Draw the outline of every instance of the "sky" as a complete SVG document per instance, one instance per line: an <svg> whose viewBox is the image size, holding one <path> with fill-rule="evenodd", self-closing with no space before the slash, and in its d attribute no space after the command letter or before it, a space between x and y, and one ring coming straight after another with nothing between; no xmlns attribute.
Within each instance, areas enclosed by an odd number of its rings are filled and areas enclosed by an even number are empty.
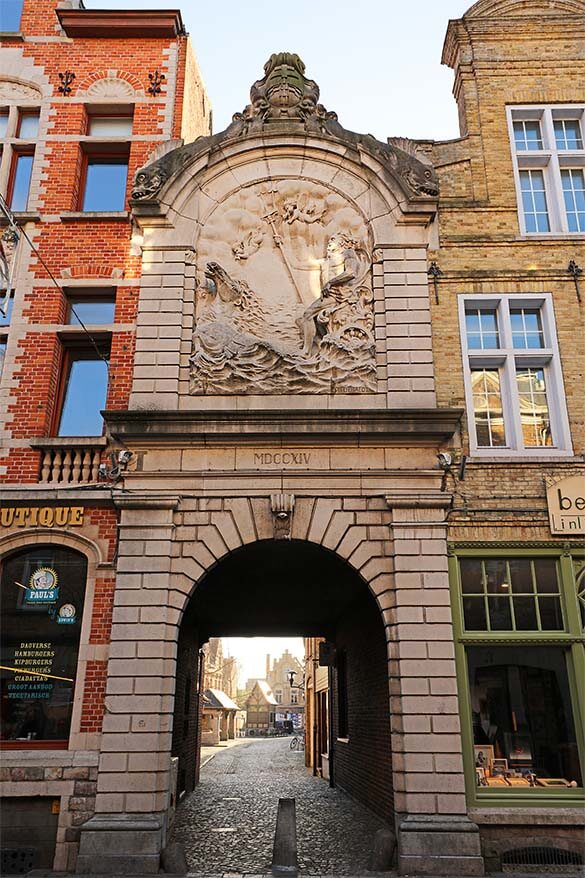
<svg viewBox="0 0 585 878"><path fill-rule="evenodd" d="M234 656L238 659L239 671L239 685L242 689L249 678L257 678L264 679L266 675L266 655L269 654L273 659L278 658L287 650L301 660L304 656L304 646L302 637L274 638L259 637L255 638L223 638L223 644L224 656ZM296 682L300 682L297 678Z"/></svg>
<svg viewBox="0 0 585 878"><path fill-rule="evenodd" d="M268 3L262 0L104 0L85 0L85 8L180 9L191 39L213 110L215 133L228 126L233 113L242 110L249 101L250 85L263 76L263 65L273 52L288 51L298 53L306 64L306 75L317 82L321 91L320 100L328 110L335 110L343 127L362 133L370 133L384 141L389 135L442 140L459 137L457 109L452 93L453 71L441 65L442 47L449 19L459 18L472 4L473 0L419 0L415 3L401 0L295 0L289 3ZM280 656L286 647L294 654L303 657L302 638L235 638L223 641L226 652L239 658L242 686L248 677L265 677L265 655Z"/></svg>
<svg viewBox="0 0 585 878"><path fill-rule="evenodd" d="M421 0L409 3L402 0L299 0L289 3L268 3L262 0L94 0L85 0L85 8L179 8L191 38L213 109L215 133L226 127L234 113L249 103L249 86L263 75L263 65L272 52L287 51L297 52L306 64L306 75L317 82L321 90L320 100L328 110L336 111L344 127L385 140L389 135L442 140L458 137L457 107L452 96L453 71L441 65L442 46L449 19L460 17L472 4L472 0Z"/></svg>

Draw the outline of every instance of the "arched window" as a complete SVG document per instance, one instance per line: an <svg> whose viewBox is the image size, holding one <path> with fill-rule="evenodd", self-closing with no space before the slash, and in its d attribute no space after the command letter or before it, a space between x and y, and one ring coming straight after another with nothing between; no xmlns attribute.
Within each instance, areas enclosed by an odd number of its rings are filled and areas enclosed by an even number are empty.
<svg viewBox="0 0 585 878"><path fill-rule="evenodd" d="M0 722L0 743L3 748L66 748L69 738L87 574L87 559L81 553L59 546L47 545L19 550L2 560L0 570L0 601L1 623L0 682L1 705Z"/></svg>

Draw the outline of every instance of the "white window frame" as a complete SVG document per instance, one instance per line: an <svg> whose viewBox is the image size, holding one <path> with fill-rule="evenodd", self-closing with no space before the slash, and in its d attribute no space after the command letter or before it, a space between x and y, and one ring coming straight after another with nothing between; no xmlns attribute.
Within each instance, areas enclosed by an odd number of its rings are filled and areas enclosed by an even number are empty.
<svg viewBox="0 0 585 878"><path fill-rule="evenodd" d="M562 185L561 169L581 169L585 172L585 104L552 104L550 105L510 105L506 107L517 197L517 203L520 231L523 236L538 237L558 236L585 237L585 232L569 230ZM544 178L550 230L546 232L540 231L527 231L523 207L520 174L521 170L542 170ZM584 148L575 150L561 150L557 148L554 127L554 119L576 119L580 122L581 132ZM543 150L517 150L515 140L514 121L540 121Z"/></svg>
<svg viewBox="0 0 585 878"><path fill-rule="evenodd" d="M469 295L459 293L458 302L470 451L474 457L507 458L513 457L532 458L568 456L573 454L555 321L552 295L547 293L534 295L520 294ZM553 446L524 447L516 375L516 367L519 360L522 366L542 368L544 372ZM483 368L499 369L506 446L479 446L477 440L471 376L472 368ZM476 308L496 310L500 347L487 349L468 348L465 311ZM510 308L539 309L545 344L544 348L513 348L510 315Z"/></svg>

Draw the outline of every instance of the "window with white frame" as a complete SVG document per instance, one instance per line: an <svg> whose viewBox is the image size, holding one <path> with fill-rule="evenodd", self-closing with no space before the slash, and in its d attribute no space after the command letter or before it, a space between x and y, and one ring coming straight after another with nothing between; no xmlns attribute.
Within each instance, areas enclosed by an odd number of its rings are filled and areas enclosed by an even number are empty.
<svg viewBox="0 0 585 878"><path fill-rule="evenodd" d="M571 447L551 295L546 294L536 297L507 295L495 296L459 296L460 316L470 443L472 452L497 456L571 453Z"/></svg>
<svg viewBox="0 0 585 878"><path fill-rule="evenodd" d="M585 105L556 105L548 107L523 106L509 108L509 123L519 208L520 226L523 234L566 234L585 233Z"/></svg>

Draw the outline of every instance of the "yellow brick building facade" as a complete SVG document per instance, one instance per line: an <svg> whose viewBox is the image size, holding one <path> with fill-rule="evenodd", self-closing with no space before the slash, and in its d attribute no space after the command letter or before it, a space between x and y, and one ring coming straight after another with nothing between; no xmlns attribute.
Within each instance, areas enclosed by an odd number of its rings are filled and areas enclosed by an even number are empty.
<svg viewBox="0 0 585 878"><path fill-rule="evenodd" d="M479 825L486 867L546 861L568 864L582 845L582 802L583 730L584 516L569 517L585 506L584 429L585 402L584 375L585 284L578 269L585 267L585 214L583 132L585 96L585 3L482 0L448 27L442 61L453 69L462 137L455 141L419 145L430 155L440 177L439 248L429 252L431 291L434 360L438 404L464 408L461 441L445 471L445 484L455 497L448 518L452 603L467 796L470 817ZM547 407L539 436L525 393L528 374L533 387L546 385ZM531 318L540 337L521 336ZM547 616L553 600L558 616ZM576 139L565 139L568 124ZM564 754L556 763L551 750ZM545 310L552 316L546 330ZM580 192L569 191L577 180ZM564 718L553 723L550 713Z"/></svg>

